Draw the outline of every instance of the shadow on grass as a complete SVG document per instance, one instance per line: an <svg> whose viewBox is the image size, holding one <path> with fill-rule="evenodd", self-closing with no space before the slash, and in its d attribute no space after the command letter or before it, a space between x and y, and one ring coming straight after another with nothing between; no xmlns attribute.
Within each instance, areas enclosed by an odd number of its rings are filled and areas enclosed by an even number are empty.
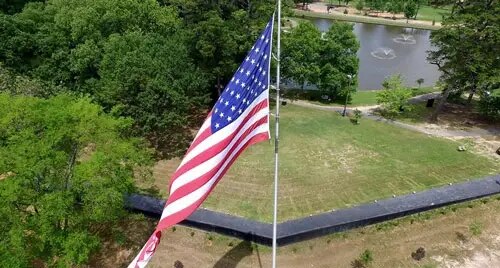
<svg viewBox="0 0 500 268"><path fill-rule="evenodd" d="M213 267L214 268L230 268L237 267L238 263L246 256L250 256L253 252L252 244L248 241L242 241L237 245L229 251L220 259L217 262Z"/></svg>

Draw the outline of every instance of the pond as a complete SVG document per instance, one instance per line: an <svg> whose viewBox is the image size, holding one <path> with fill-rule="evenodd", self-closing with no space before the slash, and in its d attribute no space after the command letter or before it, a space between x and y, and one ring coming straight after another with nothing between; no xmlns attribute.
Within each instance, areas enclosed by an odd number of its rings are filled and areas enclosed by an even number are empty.
<svg viewBox="0 0 500 268"><path fill-rule="evenodd" d="M360 60L360 64L358 72L358 85L361 90L376 89L380 89L382 81L390 75L399 73L404 77L405 81L408 86L417 86L416 80L420 78L424 79L422 86L433 86L439 78L440 74L436 66L428 63L426 59L427 55L426 51L431 50L430 37L431 30L424 30L392 26L360 23L354 23L354 32L360 43L360 48L357 53ZM334 21L325 19L310 19L322 32L326 32Z"/></svg>

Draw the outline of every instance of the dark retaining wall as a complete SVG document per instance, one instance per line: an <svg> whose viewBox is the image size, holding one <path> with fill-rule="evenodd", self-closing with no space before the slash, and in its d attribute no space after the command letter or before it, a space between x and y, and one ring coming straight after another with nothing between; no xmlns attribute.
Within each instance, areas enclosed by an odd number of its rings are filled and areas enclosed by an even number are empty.
<svg viewBox="0 0 500 268"><path fill-rule="evenodd" d="M500 193L500 174L481 179L432 189L422 192L395 197L353 207L279 223L277 227L277 244L281 246L310 239L332 233L368 225L452 204L466 201ZM208 231L212 231L266 245L272 245L272 225L205 209L199 209L180 224ZM132 195L127 198L127 207L132 210L141 212L147 215L160 218L165 201L142 195Z"/></svg>

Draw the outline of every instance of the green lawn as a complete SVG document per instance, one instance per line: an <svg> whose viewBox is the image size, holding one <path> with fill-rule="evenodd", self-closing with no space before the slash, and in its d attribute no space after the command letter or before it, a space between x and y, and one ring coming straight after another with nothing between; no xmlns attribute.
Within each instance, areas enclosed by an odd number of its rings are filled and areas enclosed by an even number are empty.
<svg viewBox="0 0 500 268"><path fill-rule="evenodd" d="M390 125L366 119L362 120L360 125L352 125L347 118L343 118L335 113L287 105L282 108L281 120L279 210L279 221L300 217L359 204L396 195L422 190L452 182L493 174L499 170L499 164L470 152L460 152L456 150L458 144L449 140L434 138ZM251 147L237 160L232 168L203 205L205 207L258 220L270 222L272 218L272 208L274 157L272 142L264 142Z"/></svg>
<svg viewBox="0 0 500 268"><path fill-rule="evenodd" d="M327 103L323 102L320 98L322 94L318 91L308 91L294 90L288 89L285 94L285 97L292 99L301 99L311 101L317 104L324 105L332 105L336 106L340 105L344 105L346 99L339 99L335 100L331 103ZM351 107L360 106L368 106L377 104L376 97L378 90L359 90L351 94L351 100L347 105ZM415 96L439 91L433 87L423 87L419 88L412 88L412 95Z"/></svg>
<svg viewBox="0 0 500 268"><path fill-rule="evenodd" d="M425 20L430 21L434 20L437 22L441 22L443 18L443 15L449 15L451 12L451 7L446 7L438 8L430 6L422 6L419 11L417 17L418 20Z"/></svg>

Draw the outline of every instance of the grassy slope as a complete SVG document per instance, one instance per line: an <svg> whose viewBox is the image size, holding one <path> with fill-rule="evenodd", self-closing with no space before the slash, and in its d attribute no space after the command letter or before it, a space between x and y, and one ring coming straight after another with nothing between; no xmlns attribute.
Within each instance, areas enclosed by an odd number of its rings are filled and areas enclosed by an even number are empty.
<svg viewBox="0 0 500 268"><path fill-rule="evenodd" d="M450 7L446 7L438 8L430 6L422 6L419 11L417 17L418 20L425 20L430 21L434 20L437 22L441 22L443 17L443 15L447 15L451 13L451 9Z"/></svg>
<svg viewBox="0 0 500 268"><path fill-rule="evenodd" d="M428 137L424 135L370 120L363 120L359 127L333 113L287 105L283 110L281 124L279 217L280 221L371 201L389 196L422 190L435 186L494 173L497 169L491 161L468 152L456 152L457 143L441 139ZM273 145L266 142L249 148L239 159L207 200L203 206L217 210L265 221L272 221ZM166 189L166 174L162 179L161 188ZM174 170L166 170L169 175Z"/></svg>

